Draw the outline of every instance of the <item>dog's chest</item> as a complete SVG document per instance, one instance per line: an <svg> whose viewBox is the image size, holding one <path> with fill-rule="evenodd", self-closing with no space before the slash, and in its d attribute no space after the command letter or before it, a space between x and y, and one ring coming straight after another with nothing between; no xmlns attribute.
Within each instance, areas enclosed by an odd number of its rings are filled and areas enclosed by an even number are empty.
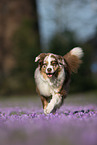
<svg viewBox="0 0 97 145"><path fill-rule="evenodd" d="M48 80L50 79L45 80L40 72L39 68L37 68L35 72L35 81L37 85L39 91L41 95L48 97L52 95L53 95L54 91L55 93L56 91L60 86L60 84L61 86L64 80L63 78L64 72L62 73L59 79Z"/></svg>
<svg viewBox="0 0 97 145"><path fill-rule="evenodd" d="M52 90L49 84L43 77L40 73L39 68L37 68L35 72L35 81L39 91L41 95L47 96L51 96L52 92Z"/></svg>
<svg viewBox="0 0 97 145"><path fill-rule="evenodd" d="M38 88L39 90L41 95L46 96L48 97L52 95L52 90L49 84L48 83L43 81L44 80L38 80L41 82L38 84Z"/></svg>

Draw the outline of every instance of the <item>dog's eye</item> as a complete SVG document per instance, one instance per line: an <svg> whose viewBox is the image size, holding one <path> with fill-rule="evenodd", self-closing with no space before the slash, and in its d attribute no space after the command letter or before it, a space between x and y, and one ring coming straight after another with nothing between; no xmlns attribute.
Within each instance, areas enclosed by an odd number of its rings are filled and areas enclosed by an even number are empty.
<svg viewBox="0 0 97 145"><path fill-rule="evenodd" d="M55 66L59 63L56 62L52 62L52 65Z"/></svg>
<svg viewBox="0 0 97 145"><path fill-rule="evenodd" d="M64 65L61 63L59 63L59 65Z"/></svg>
<svg viewBox="0 0 97 145"><path fill-rule="evenodd" d="M45 64L43 64L43 68L46 68L47 65Z"/></svg>
<svg viewBox="0 0 97 145"><path fill-rule="evenodd" d="M56 64L57 63L53 63L54 67Z"/></svg>

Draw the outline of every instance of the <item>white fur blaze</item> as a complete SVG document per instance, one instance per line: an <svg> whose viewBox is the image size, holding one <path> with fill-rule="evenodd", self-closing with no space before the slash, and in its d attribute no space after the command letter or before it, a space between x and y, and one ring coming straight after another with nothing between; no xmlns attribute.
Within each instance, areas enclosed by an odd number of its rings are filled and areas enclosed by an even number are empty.
<svg viewBox="0 0 97 145"><path fill-rule="evenodd" d="M73 48L70 52L72 54L70 55L74 55L78 57L79 59L83 57L84 54L82 48L78 47Z"/></svg>

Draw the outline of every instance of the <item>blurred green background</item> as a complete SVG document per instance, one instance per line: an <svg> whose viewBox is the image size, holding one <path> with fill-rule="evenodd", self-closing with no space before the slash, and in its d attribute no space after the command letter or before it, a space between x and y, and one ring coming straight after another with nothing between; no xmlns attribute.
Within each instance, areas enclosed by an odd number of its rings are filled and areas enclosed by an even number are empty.
<svg viewBox="0 0 97 145"><path fill-rule="evenodd" d="M61 1L55 0L50 1L48 0L0 0L0 96L22 95L26 94L34 96L36 92L34 78L34 72L37 65L34 61L37 55L42 52L52 52L56 54L64 55L67 52L74 47L78 46L83 48L85 54L83 58L83 63L80 68L77 74L72 74L71 84L70 89L70 93L90 91L94 91L97 90L97 1L90 2L87 0L80 1L76 0L73 1L69 0L59 0Z"/></svg>

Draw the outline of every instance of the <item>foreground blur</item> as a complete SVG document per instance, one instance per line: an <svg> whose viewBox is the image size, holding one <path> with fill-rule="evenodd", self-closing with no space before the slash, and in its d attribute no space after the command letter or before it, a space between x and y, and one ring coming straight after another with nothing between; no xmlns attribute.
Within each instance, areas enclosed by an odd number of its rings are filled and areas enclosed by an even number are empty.
<svg viewBox="0 0 97 145"><path fill-rule="evenodd" d="M60 144L62 145L66 144L71 145L96 145L97 143L97 105L95 104L97 100L95 96L91 96L96 99L93 103L90 98L81 94L78 99L76 96L72 99L71 97L65 101L64 106L58 110L56 114L55 115L51 114L46 116L47 115L44 115L42 107L39 101L38 100L34 100L31 104L31 100L23 99L26 101L18 100L2 101L1 100L0 107L0 144L5 145L33 145L39 145L37 144L44 145L52 145L50 144L56 145Z"/></svg>

